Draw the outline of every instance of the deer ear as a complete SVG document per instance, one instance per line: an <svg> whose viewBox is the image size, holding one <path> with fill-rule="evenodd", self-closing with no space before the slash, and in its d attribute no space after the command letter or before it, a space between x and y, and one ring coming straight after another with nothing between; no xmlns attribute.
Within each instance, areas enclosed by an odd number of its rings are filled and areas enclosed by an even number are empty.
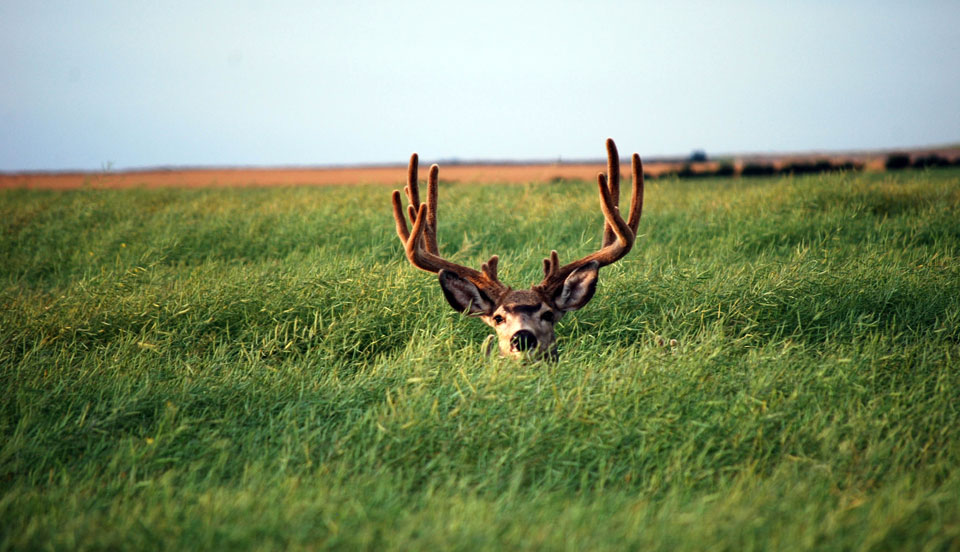
<svg viewBox="0 0 960 552"><path fill-rule="evenodd" d="M596 290L599 266L595 260L576 270L566 277L561 288L554 297L554 301L558 309L565 312L580 309L590 301Z"/></svg>
<svg viewBox="0 0 960 552"><path fill-rule="evenodd" d="M492 300L474 284L454 273L447 270L440 270L439 275L439 281L445 297L454 310L470 315L487 315L493 312L495 306Z"/></svg>

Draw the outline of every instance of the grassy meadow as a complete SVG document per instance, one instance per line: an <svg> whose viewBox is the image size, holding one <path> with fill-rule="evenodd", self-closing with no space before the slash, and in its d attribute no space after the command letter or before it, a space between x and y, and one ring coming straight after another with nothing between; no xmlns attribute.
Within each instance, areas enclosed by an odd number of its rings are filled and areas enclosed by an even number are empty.
<svg viewBox="0 0 960 552"><path fill-rule="evenodd" d="M387 188L380 186L215 189L152 189L0 192L0 549L347 549L960 550L960 170L891 173L649 182L637 246L624 260L603 270L594 300L559 323L560 362L528 364L480 356L487 326L451 311L434 277L408 265L394 231ZM448 258L473 266L499 253L501 280L520 288L540 281L541 259L555 247L564 262L598 248L602 221L594 182L565 182L495 185L442 182L438 242Z"/></svg>

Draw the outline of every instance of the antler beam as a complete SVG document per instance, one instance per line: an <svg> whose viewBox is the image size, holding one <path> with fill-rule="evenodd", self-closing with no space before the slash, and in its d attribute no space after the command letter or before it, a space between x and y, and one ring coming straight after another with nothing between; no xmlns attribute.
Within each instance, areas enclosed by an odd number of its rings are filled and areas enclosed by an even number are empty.
<svg viewBox="0 0 960 552"><path fill-rule="evenodd" d="M448 261L440 256L436 236L437 227L438 179L439 167L435 164L430 167L428 175L427 200L425 204L420 202L418 176L418 156L415 152L410 158L407 174L407 184L404 188L409 204L406 210L412 225L412 231L408 229L399 189L392 193L393 214L395 218L397 234L403 244L407 258L416 267L429 272L438 273L442 270L448 270L469 281L489 294L497 295L509 289L497 278L498 257L495 255L482 265L480 271Z"/></svg>
<svg viewBox="0 0 960 552"><path fill-rule="evenodd" d="M595 261L602 267L613 263L626 255L631 249L634 243L642 211L644 185L642 163L638 154L632 154L632 176L633 182L629 215L626 222L619 213L619 156L615 143L609 138L606 142L608 158L606 175L598 173L598 182L601 208L605 219L602 248L595 252L561 267L557 252L553 251L543 262L544 268L544 279L537 287L547 290L554 290L561 286L565 278L580 267Z"/></svg>

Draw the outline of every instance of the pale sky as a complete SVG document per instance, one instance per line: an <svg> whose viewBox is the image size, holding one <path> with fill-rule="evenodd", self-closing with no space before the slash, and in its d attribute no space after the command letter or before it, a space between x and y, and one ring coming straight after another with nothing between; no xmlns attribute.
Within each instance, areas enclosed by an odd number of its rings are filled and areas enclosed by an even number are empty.
<svg viewBox="0 0 960 552"><path fill-rule="evenodd" d="M960 143L960 1L572 2L476 2L88 1L1 0L0 19L0 171L129 168L160 166L260 166L404 163L413 150L426 160L602 158L604 138L614 137L622 150L648 156L686 154L697 148L712 153L888 148Z"/></svg>

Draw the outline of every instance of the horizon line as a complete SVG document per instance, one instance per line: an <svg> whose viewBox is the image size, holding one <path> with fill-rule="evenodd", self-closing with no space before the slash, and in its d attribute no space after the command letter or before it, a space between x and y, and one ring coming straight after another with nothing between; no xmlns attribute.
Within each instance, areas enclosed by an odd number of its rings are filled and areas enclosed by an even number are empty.
<svg viewBox="0 0 960 552"><path fill-rule="evenodd" d="M923 146L847 149L822 149L740 152L709 154L703 149L697 148L684 155L675 154L653 155L643 158L644 164L669 164L707 162L731 162L772 158L778 159L817 156L844 156L852 158L864 158L882 156L898 153L950 152L960 156L960 142L947 143ZM108 163L108 167L97 169L83 169L75 168L8 170L0 169L0 175L11 176L19 175L104 174L192 171L319 170L382 169L406 168L408 162L362 162L358 163L303 164L183 164L167 164L114 167ZM558 166L595 165L606 164L606 158L565 158L559 156L550 159L544 158L513 159L442 157L432 162L442 166ZM706 158L697 160L691 158L698 153L706 154ZM621 156L621 162L629 157Z"/></svg>

